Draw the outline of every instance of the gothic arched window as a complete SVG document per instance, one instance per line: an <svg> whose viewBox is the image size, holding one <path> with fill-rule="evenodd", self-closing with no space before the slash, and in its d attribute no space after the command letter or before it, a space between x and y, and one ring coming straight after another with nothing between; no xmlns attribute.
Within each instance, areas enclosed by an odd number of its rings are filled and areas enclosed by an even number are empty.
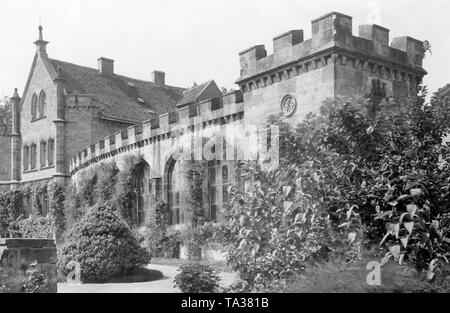
<svg viewBox="0 0 450 313"><path fill-rule="evenodd" d="M40 146L40 167L43 168L47 166L47 155L48 157L47 151L47 142L45 141L41 141Z"/></svg>
<svg viewBox="0 0 450 313"><path fill-rule="evenodd" d="M30 147L26 145L26 146L23 147L23 171L27 171L29 170L30 158Z"/></svg>
<svg viewBox="0 0 450 313"><path fill-rule="evenodd" d="M55 152L54 148L55 143L54 139L50 139L48 142L48 166L52 166L54 163L54 156Z"/></svg>
<svg viewBox="0 0 450 313"><path fill-rule="evenodd" d="M36 157L37 153L36 148L36 144L32 143L30 147L30 169L32 170L36 169Z"/></svg>
<svg viewBox="0 0 450 313"><path fill-rule="evenodd" d="M31 116L32 120L35 120L37 117L38 98L36 94L33 94L31 102Z"/></svg>
<svg viewBox="0 0 450 313"><path fill-rule="evenodd" d="M185 170L181 161L173 161L173 159L169 165L168 176L168 201L170 212L172 225L183 224L185 223L185 213L182 208L183 201L185 197L186 179L186 174Z"/></svg>
<svg viewBox="0 0 450 313"><path fill-rule="evenodd" d="M231 182L230 172L231 168L230 166L230 162L222 161L218 161L214 160L214 161L209 162L208 170L209 174L209 184L210 206L209 216L208 216L211 221L217 221L219 212L228 206L228 188Z"/></svg>
<svg viewBox="0 0 450 313"><path fill-rule="evenodd" d="M151 199L151 173L150 166L145 162L138 166L136 173L136 199L135 212L132 212L133 220L137 225L142 225L145 219L145 212L150 209Z"/></svg>
<svg viewBox="0 0 450 313"><path fill-rule="evenodd" d="M41 92L39 96L39 118L43 118L45 116L46 110L46 95L44 91L41 91Z"/></svg>

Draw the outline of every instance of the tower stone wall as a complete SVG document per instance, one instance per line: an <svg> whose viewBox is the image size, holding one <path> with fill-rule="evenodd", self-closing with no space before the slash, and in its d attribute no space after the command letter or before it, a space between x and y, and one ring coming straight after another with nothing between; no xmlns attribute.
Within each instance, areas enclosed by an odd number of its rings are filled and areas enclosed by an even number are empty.
<svg viewBox="0 0 450 313"><path fill-rule="evenodd" d="M269 56L264 45L256 45L240 53L241 75L237 82L244 94L246 120L264 122L269 115L287 114L291 123L298 123L310 112L317 111L325 99L340 96L363 97L371 93L373 85L380 86L387 99L407 98L416 94L418 86L426 72L422 67L424 49L421 41L406 36L395 38L389 45L389 29L376 25L360 25L358 36L353 36L352 17L337 12L333 12L312 21L312 39L304 40L302 30L293 30L275 37L273 43L273 53ZM290 103L296 107L284 112L283 100L291 96Z"/></svg>

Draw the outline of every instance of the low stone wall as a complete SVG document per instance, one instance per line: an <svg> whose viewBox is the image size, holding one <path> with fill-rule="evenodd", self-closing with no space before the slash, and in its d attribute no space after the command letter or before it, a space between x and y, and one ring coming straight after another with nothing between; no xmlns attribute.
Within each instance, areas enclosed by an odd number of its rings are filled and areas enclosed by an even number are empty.
<svg viewBox="0 0 450 313"><path fill-rule="evenodd" d="M57 293L57 277L56 260L57 262L56 246L54 240L48 239L0 239L0 274L6 282L6 288L5 292L13 293L17 293L21 292L22 281L26 278L27 271L38 271L43 274L45 278L44 285L40 288L38 292L43 293Z"/></svg>

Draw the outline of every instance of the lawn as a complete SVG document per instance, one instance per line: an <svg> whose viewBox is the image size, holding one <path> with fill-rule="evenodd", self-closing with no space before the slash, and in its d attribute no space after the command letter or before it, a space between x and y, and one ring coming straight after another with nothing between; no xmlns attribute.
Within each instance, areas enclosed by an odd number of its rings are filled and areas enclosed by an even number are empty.
<svg viewBox="0 0 450 313"><path fill-rule="evenodd" d="M164 265L179 267L180 266L187 263L188 263L192 262L188 260L175 259L163 258L152 258L151 263L151 264ZM197 262L204 265L207 265L214 269L215 271L232 273L233 272L224 261L213 261L202 260Z"/></svg>

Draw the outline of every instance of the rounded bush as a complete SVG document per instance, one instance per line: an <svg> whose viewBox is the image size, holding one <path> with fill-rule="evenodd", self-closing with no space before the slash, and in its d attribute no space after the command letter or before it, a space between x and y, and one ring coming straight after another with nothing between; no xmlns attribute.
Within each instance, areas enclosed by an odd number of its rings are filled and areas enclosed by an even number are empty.
<svg viewBox="0 0 450 313"><path fill-rule="evenodd" d="M219 286L220 278L218 275L211 267L197 263L190 264L186 264L182 265L179 269L180 273L176 275L174 280L175 286L173 287L177 287L184 293L211 293L217 290Z"/></svg>
<svg viewBox="0 0 450 313"><path fill-rule="evenodd" d="M66 267L71 260L80 263L81 271L81 280L84 282L104 282L113 276L124 275L128 275L138 268L147 265L150 260L150 255L143 249L139 245L127 224L116 215L112 208L108 206L101 205L93 208L77 223L69 233L67 242L63 246L59 254L58 268L65 277L70 272Z"/></svg>

